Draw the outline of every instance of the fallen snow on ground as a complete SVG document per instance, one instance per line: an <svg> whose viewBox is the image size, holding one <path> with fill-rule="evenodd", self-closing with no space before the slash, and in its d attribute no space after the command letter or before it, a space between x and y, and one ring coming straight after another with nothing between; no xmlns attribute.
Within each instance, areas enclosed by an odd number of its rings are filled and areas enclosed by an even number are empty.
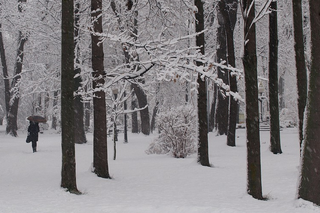
<svg viewBox="0 0 320 213"><path fill-rule="evenodd" d="M237 147L226 147L226 137L209 133L209 151L211 167L203 167L196 163L196 154L184 159L175 159L168 155L147 155L145 151L156 135L146 136L138 134L129 134L129 143L124 144L121 139L124 135L119 135L120 140L117 144L117 159L113 161L113 146L112 139L108 137L109 155L109 169L112 179L105 179L99 178L91 172L93 146L92 141L92 133L87 135L88 143L83 145L76 145L77 181L78 189L84 194L80 195L69 194L60 188L61 156L61 135L51 131L46 131L39 136L38 152L32 153L31 144L25 144L26 132L19 132L19 137L15 138L4 133L5 126L0 126L0 213L147 213L292 213L309 213L320 212L320 208L309 202L296 199L299 170L299 145L297 129L292 128L281 131L281 138L283 155L274 155L269 150L269 132L261 132L262 177L263 193L269 200L261 201L254 199L246 193L246 160L245 129L237 129Z"/></svg>

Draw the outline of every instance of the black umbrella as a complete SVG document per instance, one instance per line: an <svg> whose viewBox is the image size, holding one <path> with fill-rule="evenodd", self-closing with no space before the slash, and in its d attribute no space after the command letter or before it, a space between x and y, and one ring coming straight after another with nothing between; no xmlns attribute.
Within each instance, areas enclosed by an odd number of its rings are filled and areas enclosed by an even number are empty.
<svg viewBox="0 0 320 213"><path fill-rule="evenodd" d="M39 123L46 123L47 120L45 120L47 119L41 116L35 115L31 115L33 116L29 116L27 119L30 121L31 121Z"/></svg>

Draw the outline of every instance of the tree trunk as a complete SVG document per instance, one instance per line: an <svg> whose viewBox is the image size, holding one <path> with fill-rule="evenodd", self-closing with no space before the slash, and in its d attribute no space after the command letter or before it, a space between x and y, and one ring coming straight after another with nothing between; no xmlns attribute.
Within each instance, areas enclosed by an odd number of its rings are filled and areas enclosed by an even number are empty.
<svg viewBox="0 0 320 213"><path fill-rule="evenodd" d="M298 193L298 197L312 202L320 206L320 188L318 187L320 183L320 145L319 141L320 135L320 111L319 107L320 103L320 92L319 88L320 82L320 52L319 48L320 44L319 36L320 32L320 0L309 0L310 12L311 40L311 59L312 57L309 84L309 89L307 111L307 117L305 133L305 137L303 145L303 152L301 170L301 178Z"/></svg>
<svg viewBox="0 0 320 213"><path fill-rule="evenodd" d="M270 145L271 143L270 149L272 153L277 154L282 154L280 139L280 134L279 113L278 80L278 31L277 27L278 23L277 18L277 2L273 1L270 6L271 12L269 15L269 73L269 91L270 125Z"/></svg>
<svg viewBox="0 0 320 213"><path fill-rule="evenodd" d="M8 72L6 57L4 45L2 33L1 27L2 29L2 25L0 23L0 49L1 63L2 67L3 75L5 90L5 105L6 113L5 117L8 118L8 114L10 106L10 84Z"/></svg>
<svg viewBox="0 0 320 213"><path fill-rule="evenodd" d="M201 165L206 166L210 166L208 152L208 137L207 104L207 93L206 82L202 80L199 73L197 81L198 85L198 123L199 134L198 143L198 161ZM204 29L204 17L203 4L202 0L194 0L195 6L199 9L195 15L196 21L197 19L196 26L196 32L202 32ZM196 36L196 44L202 54L204 54L205 46L204 32ZM201 61L196 61L197 66L202 66L203 64Z"/></svg>
<svg viewBox="0 0 320 213"><path fill-rule="evenodd" d="M307 99L307 72L304 52L305 48L304 45L303 30L302 11L301 0L292 0L293 10L294 39L295 41L294 46L295 50L296 72L297 83L298 95L298 103L299 125L299 130L300 148L302 148L303 135L303 131L304 113L306 105Z"/></svg>
<svg viewBox="0 0 320 213"><path fill-rule="evenodd" d="M131 113L131 120L132 124L131 129L132 133L139 133L138 117L137 113L139 112L135 111ZM132 96L131 105L131 109L134 110L137 108L137 101L134 96L133 94ZM133 86L131 83L131 90L133 90Z"/></svg>
<svg viewBox="0 0 320 213"><path fill-rule="evenodd" d="M255 5L254 0L243 0L242 4L243 6L243 11L248 11L244 20L244 51L243 62L245 78L246 111L247 151L247 192L255 198L258 199L263 199L262 195L261 176L260 140L259 125L258 91L257 70L256 42L256 34L255 23L253 23L255 15Z"/></svg>
<svg viewBox="0 0 320 213"><path fill-rule="evenodd" d="M209 130L207 131L212 132L213 132L213 131L216 126L216 105L217 105L216 103L218 98L217 97L218 89L217 85L214 85L213 98L211 105L211 107L209 119L209 124L208 126Z"/></svg>
<svg viewBox="0 0 320 213"><path fill-rule="evenodd" d="M81 95L75 95L74 100L74 127L75 143L80 144L86 143L87 142L85 133L84 124L84 108L82 100ZM74 34L75 38L75 59L76 65L74 71L75 69L75 75L79 75L74 79L74 92L76 93L79 87L80 89L81 86L81 75L80 77L81 69L79 65L80 63L79 57L80 57L79 37L80 17L80 4L76 2L75 7L75 30Z"/></svg>
<svg viewBox="0 0 320 213"><path fill-rule="evenodd" d="M56 114L55 112L57 107L58 101L58 91L54 91L53 98L53 110L54 112L52 118L52 123L51 128L56 130L57 128L57 119Z"/></svg>
<svg viewBox="0 0 320 213"><path fill-rule="evenodd" d="M141 132L146 135L149 135L150 133L150 117L148 107L147 97L145 93L142 89L138 84L132 83L132 86L136 95L138 102L139 108L145 108L139 111L141 118Z"/></svg>
<svg viewBox="0 0 320 213"><path fill-rule="evenodd" d="M94 160L93 158L94 173L96 173L98 177L106 178L110 178L108 167L107 139L106 106L105 93L102 87L105 81L104 79L105 75L104 68L104 58L103 45L100 41L100 36L95 34L102 34L102 0L91 0L91 14L93 22L93 31L91 35L92 41L92 66L93 72L92 74L94 79L93 82L93 89L95 90L93 100L94 124L94 129L93 133L94 137Z"/></svg>
<svg viewBox="0 0 320 213"><path fill-rule="evenodd" d="M73 102L74 80L73 81L74 73L74 11L73 0L62 0L62 22L61 29L62 33L61 60L61 112L62 146L62 160L61 183L61 187L72 193L79 194L76 183L76 167L75 156L74 133L74 115Z"/></svg>
<svg viewBox="0 0 320 213"><path fill-rule="evenodd" d="M218 9L217 14L218 21L219 27L218 25L217 40L218 46L216 56L217 54L217 62L219 63L223 61L227 61L227 57L226 26L227 28L225 21L224 21L222 13L225 8L220 6L222 6L221 2L224 2L224 0L221 0L217 8ZM229 101L228 97L220 91L219 87L217 91L218 93L218 99L217 106L216 119L218 134L221 135L226 135L228 131L228 119ZM219 67L218 68L218 78L223 80L224 83L227 84L229 83L228 75L228 71L224 70Z"/></svg>
<svg viewBox="0 0 320 213"><path fill-rule="evenodd" d="M124 113L124 143L128 143L127 127L127 113ZM125 100L123 104L124 104L124 111L128 110L127 109L127 100ZM126 92L125 90L123 94L124 98L126 98Z"/></svg>
<svg viewBox="0 0 320 213"><path fill-rule="evenodd" d="M219 3L220 12L222 16L225 26L227 54L227 62L229 66L235 67L235 60L234 39L233 34L236 21L237 11L237 1L233 0L227 0L228 7L226 4L225 0L221 0ZM228 126L227 137L227 146L236 146L236 127L238 107L238 101L233 98L234 97L230 95L229 100ZM237 92L237 83L236 76L229 72L228 73L229 82L230 86L230 90L233 92Z"/></svg>

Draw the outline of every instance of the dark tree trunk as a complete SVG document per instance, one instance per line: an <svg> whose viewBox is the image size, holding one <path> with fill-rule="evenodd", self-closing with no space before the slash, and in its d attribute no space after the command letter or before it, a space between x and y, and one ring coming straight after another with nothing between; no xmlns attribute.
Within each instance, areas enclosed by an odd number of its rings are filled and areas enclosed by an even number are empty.
<svg viewBox="0 0 320 213"><path fill-rule="evenodd" d="M76 179L75 145L74 142L74 115L73 102L74 80L73 81L74 73L74 11L73 0L62 0L62 23L61 27L62 35L62 42L61 46L62 50L61 61L61 112L62 146L62 160L61 183L61 187L72 193L78 194L80 193L77 188Z"/></svg>
<svg viewBox="0 0 320 213"><path fill-rule="evenodd" d="M271 143L270 149L272 153L277 154L282 154L280 139L280 134L279 113L278 80L278 33L277 24L278 26L277 19L277 2L273 1L270 6L271 12L269 15L269 73L269 91L270 125L270 145Z"/></svg>
<svg viewBox="0 0 320 213"><path fill-rule="evenodd" d="M54 91L53 104L53 108L54 112L52 118L52 123L51 128L56 130L57 128L57 119L56 114L55 112L57 107L58 101L58 91Z"/></svg>
<svg viewBox="0 0 320 213"><path fill-rule="evenodd" d="M223 20L225 24L226 39L227 53L227 62L229 66L235 67L235 59L234 40L233 33L236 21L237 9L237 1L233 0L227 0L228 7L226 4L225 0L221 0L219 3L220 12L222 16ZM229 99L228 127L227 136L227 146L236 146L236 127L238 107L238 101L233 98L233 96L230 96ZM230 90L235 93L237 92L237 83L236 76L229 72L228 73L229 82L230 86Z"/></svg>
<svg viewBox="0 0 320 213"><path fill-rule="evenodd" d="M199 85L198 90L198 127L199 131L198 146L198 161L201 165L206 166L210 166L208 152L208 137L207 104L207 93L206 82L202 80L200 74L198 74L197 84ZM194 0L195 6L199 9L195 15L196 19L196 32L202 32L204 29L204 17L203 4L202 0ZM205 46L204 32L196 36L196 44L202 54L204 54ZM197 66L203 66L202 62L196 61Z"/></svg>
<svg viewBox="0 0 320 213"><path fill-rule="evenodd" d="M260 140L259 125L258 91L257 70L256 42L256 34L255 23L253 23L255 15L255 5L254 0L243 0L242 3L243 7L243 11L249 11L247 15L244 20L244 36L245 34L244 43L244 53L243 60L245 79L246 112L247 150L247 192L255 198L258 199L263 199L262 195L261 174ZM252 8L249 10L250 6Z"/></svg>
<svg viewBox="0 0 320 213"><path fill-rule="evenodd" d="M304 49L305 49L304 45L303 30L302 11L301 0L292 0L293 10L293 14L294 36L295 44L294 46L295 50L296 72L297 81L298 97L298 103L299 125L299 131L300 147L301 149L303 138L303 131L304 113L306 105L307 99L307 72L305 58Z"/></svg>
<svg viewBox="0 0 320 213"><path fill-rule="evenodd" d="M1 63L2 67L3 75L5 90L5 100L6 118L8 118L8 114L10 106L10 84L8 72L6 57L4 45L2 33L1 27L2 29L2 25L0 23L0 49Z"/></svg>
<svg viewBox="0 0 320 213"><path fill-rule="evenodd" d="M219 63L223 61L227 61L227 54L226 27L227 27L223 17L222 13L225 8L223 7L222 6L221 2L224 2L224 0L221 0L217 7L218 11L217 10L218 21L219 27L218 25L217 40L218 46L216 56L217 54L217 62ZM226 135L228 130L228 118L229 104L229 100L227 96L221 92L219 88L218 87L217 93L218 91L218 98L216 115L216 119L218 134L221 135ZM227 84L229 83L228 75L228 71L220 68L219 66L218 68L218 78L223 80L224 83Z"/></svg>
<svg viewBox="0 0 320 213"><path fill-rule="evenodd" d="M132 83L132 86L136 95L139 107L140 108L145 108L139 111L141 118L141 132L146 135L149 135L150 133L150 119L148 107L147 97L145 93L142 89L138 84Z"/></svg>
<svg viewBox="0 0 320 213"><path fill-rule="evenodd" d="M102 34L102 0L91 0L91 14L93 22L93 33L91 34L92 44L92 66L93 72L92 74L94 79L93 82L93 89L97 89L94 93L93 101L94 123L93 139L94 147L94 160L93 158L94 173L96 173L98 177L106 178L110 178L108 167L107 139L106 106L105 93L101 87L105 83L104 76L105 78L104 65L104 58L103 45L100 41L100 36L95 34Z"/></svg>
<svg viewBox="0 0 320 213"><path fill-rule="evenodd" d="M216 126L216 106L218 89L216 85L214 85L214 89L213 98L211 105L211 107L209 119L209 124L208 126L209 130L207 131L212 132L213 132L213 131Z"/></svg>
<svg viewBox="0 0 320 213"><path fill-rule="evenodd" d="M85 133L84 124L84 108L82 100L81 95L75 95L74 100L74 127L75 143L80 144L86 143L87 142ZM74 79L74 88L75 94L79 88L81 87L81 75L80 77L81 69L79 65L80 63L79 57L80 57L79 37L80 17L80 4L76 2L75 7L75 30L74 34L75 38L75 63L76 61L75 70L75 75L79 75Z"/></svg>
<svg viewBox="0 0 320 213"><path fill-rule="evenodd" d="M138 117L137 113L138 115L137 111L135 111L131 113L131 120L132 124L131 129L132 133L139 133ZM131 109L133 110L137 109L137 101L133 95L132 96L131 105ZM131 90L133 90L133 85L131 85Z"/></svg>
<svg viewBox="0 0 320 213"><path fill-rule="evenodd" d="M128 143L127 127L127 113L124 113L124 143ZM125 100L124 103L124 111L128 110L127 109L127 100ZM124 91L124 98L126 98L126 91Z"/></svg>
<svg viewBox="0 0 320 213"><path fill-rule="evenodd" d="M301 170L301 178L298 193L298 197L312 202L320 206L320 187L319 189L320 181L320 145L319 141L320 135L320 111L319 107L320 103L320 92L319 88L320 82L320 48L319 50L320 42L319 38L320 30L320 0L309 0L310 12L311 40L311 59L312 57L309 84L309 89L307 111L307 117L305 135L303 146L303 152Z"/></svg>

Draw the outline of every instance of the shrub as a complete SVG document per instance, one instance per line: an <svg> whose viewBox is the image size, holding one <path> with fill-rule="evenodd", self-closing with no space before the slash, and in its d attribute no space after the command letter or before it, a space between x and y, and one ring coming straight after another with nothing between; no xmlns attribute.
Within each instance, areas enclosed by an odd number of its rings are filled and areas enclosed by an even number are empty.
<svg viewBox="0 0 320 213"><path fill-rule="evenodd" d="M195 110L190 106L181 106L173 109L169 109L165 111L160 112L157 116L157 124L159 131L159 135L157 139L151 144L146 152L149 154L165 154L169 153L176 158L184 158L191 154L195 153L197 150L197 122Z"/></svg>

